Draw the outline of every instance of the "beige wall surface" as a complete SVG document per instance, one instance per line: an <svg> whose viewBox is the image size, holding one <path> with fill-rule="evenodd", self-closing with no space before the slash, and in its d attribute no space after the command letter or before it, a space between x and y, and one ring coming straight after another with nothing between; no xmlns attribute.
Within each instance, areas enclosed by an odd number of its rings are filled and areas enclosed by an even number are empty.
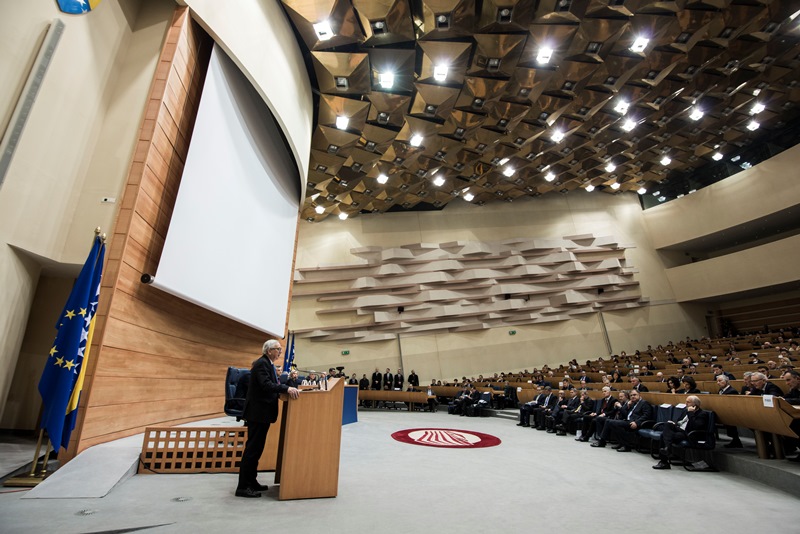
<svg viewBox="0 0 800 534"><path fill-rule="evenodd" d="M61 13L51 0L32 0L7 7L0 18L0 68L4 81L0 86L0 126L6 127L50 22L59 17L66 26L29 117L0 194L0 333L0 413L4 413L5 401L18 358L41 264L57 276L75 277L88 252L95 226L109 232L119 204L101 203L101 197L120 197L144 104L169 17L176 5L172 0L106 0L88 15L72 16ZM30 316L33 326L40 322L53 335L54 316L63 305L60 294L50 296L50 306L38 305L41 316ZM21 266L23 261L8 245L29 253L31 266ZM18 419L16 414L3 414L3 421ZM47 295L39 294L36 298L48 302Z"/></svg>
<svg viewBox="0 0 800 534"><path fill-rule="evenodd" d="M479 207L460 201L451 202L443 211L365 215L343 221L328 219L320 223L301 223L296 267L315 267L334 264L358 263L360 259L350 254L350 248L369 246L393 247L417 242L476 241L495 241L518 237L559 238L564 236L589 233L615 236L620 243L635 246L625 252L628 263L640 271L636 276L644 296L651 299L652 305L637 309L603 313L614 351L629 350L674 339L705 334L702 315L685 306L676 304L664 267L645 230L642 211L635 195L598 195L580 191L563 196L557 195ZM297 339L297 364L304 369L345 365L347 373L370 374L376 366L382 371L389 366L394 372L401 364L406 374L413 368L423 381L438 378L450 380L457 377L516 370L566 361L573 357L587 359L608 354L599 318L595 314L567 321L514 327L516 335L509 335L509 327L471 332L413 336L401 334L397 340L370 343L324 342ZM312 296L294 296L290 316L290 330L336 324L342 317L316 314L327 306ZM340 355L345 348L350 355Z"/></svg>
<svg viewBox="0 0 800 534"><path fill-rule="evenodd" d="M797 281L800 276L800 236L793 236L781 240L722 256L669 269L665 272L675 290L677 300L681 302L724 295Z"/></svg>
<svg viewBox="0 0 800 534"><path fill-rule="evenodd" d="M656 249L676 245L772 214L778 211L800 204L800 182L797 178L797 170L800 165L800 144L759 164L685 197L645 210L644 220Z"/></svg>

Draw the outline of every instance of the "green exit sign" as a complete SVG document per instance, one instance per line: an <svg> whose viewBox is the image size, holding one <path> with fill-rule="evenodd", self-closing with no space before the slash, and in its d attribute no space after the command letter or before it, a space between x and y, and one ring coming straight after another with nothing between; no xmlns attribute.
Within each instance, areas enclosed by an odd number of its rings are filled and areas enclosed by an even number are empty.
<svg viewBox="0 0 800 534"><path fill-rule="evenodd" d="M509 335L516 335L516 330L509 330Z"/></svg>
<svg viewBox="0 0 800 534"><path fill-rule="evenodd" d="M341 353L341 355L345 356L350 354L350 351L348 350L342 350Z"/></svg>

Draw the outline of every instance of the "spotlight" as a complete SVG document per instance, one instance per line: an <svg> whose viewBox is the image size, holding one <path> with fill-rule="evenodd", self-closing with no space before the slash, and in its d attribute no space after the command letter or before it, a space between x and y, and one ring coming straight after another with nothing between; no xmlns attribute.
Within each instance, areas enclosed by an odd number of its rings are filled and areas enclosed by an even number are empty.
<svg viewBox="0 0 800 534"><path fill-rule="evenodd" d="M638 189L637 192L639 195L643 195L647 193L647 189L643 187L642 187Z"/></svg>
<svg viewBox="0 0 800 534"><path fill-rule="evenodd" d="M447 77L448 72L449 68L445 65L439 65L434 67L434 71L433 76L435 81L444 82Z"/></svg>
<svg viewBox="0 0 800 534"><path fill-rule="evenodd" d="M388 72L384 73L379 73L379 84L382 88L387 89L392 88L394 81L394 73Z"/></svg>
<svg viewBox="0 0 800 534"><path fill-rule="evenodd" d="M345 220L348 218L348 214L344 212L341 212L338 216L340 220Z"/></svg>
<svg viewBox="0 0 800 534"><path fill-rule="evenodd" d="M615 182L610 185L610 186L613 190L617 190L619 189L621 184L617 183L619 182Z"/></svg>
<svg viewBox="0 0 800 534"><path fill-rule="evenodd" d="M349 122L349 117L339 116L336 119L336 127L341 130L346 130L348 126Z"/></svg>
<svg viewBox="0 0 800 534"><path fill-rule="evenodd" d="M536 59L537 63L545 64L549 63L554 51L551 47L544 46L539 49Z"/></svg>
<svg viewBox="0 0 800 534"><path fill-rule="evenodd" d="M155 278L154 276L146 273L145 273L141 275L140 280L143 284L151 284L154 282Z"/></svg>
<svg viewBox="0 0 800 534"><path fill-rule="evenodd" d="M614 111L624 116L627 112L629 107L629 103L628 102L624 100L620 100L614 108Z"/></svg>
<svg viewBox="0 0 800 534"><path fill-rule="evenodd" d="M548 172L544 177L547 182L552 182L554 181L556 177L554 173L550 172Z"/></svg>
<svg viewBox="0 0 800 534"><path fill-rule="evenodd" d="M410 141L410 145L415 147L419 147L422 144L423 138L421 135L416 134L411 137Z"/></svg>
<svg viewBox="0 0 800 534"><path fill-rule="evenodd" d="M712 159L715 161L719 161L719 160L723 159L723 154L719 152L717 152L712 155Z"/></svg>
<svg viewBox="0 0 800 534"><path fill-rule="evenodd" d="M592 192L595 188L592 184L588 184L585 188L586 191L588 192Z"/></svg>
<svg viewBox="0 0 800 534"><path fill-rule="evenodd" d="M704 116L704 112L698 108L696 107L695 107L689 117L692 120L696 121L703 117Z"/></svg>
<svg viewBox="0 0 800 534"><path fill-rule="evenodd" d="M551 137L551 140L556 143L557 143L564 139L565 135L564 133L558 130L554 131Z"/></svg>
<svg viewBox="0 0 800 534"><path fill-rule="evenodd" d="M463 195L464 200L468 201L469 202L473 200L474 199L474 195L468 192Z"/></svg>
<svg viewBox="0 0 800 534"><path fill-rule="evenodd" d="M640 53L644 51L647 46L649 42L649 39L642 37L637 37L634 42L630 48L630 50L636 53Z"/></svg>
<svg viewBox="0 0 800 534"><path fill-rule="evenodd" d="M671 158L665 155L660 161L660 163L664 166L666 166L670 164L672 160L671 159Z"/></svg>
<svg viewBox="0 0 800 534"><path fill-rule="evenodd" d="M605 168L605 171L611 173L609 172L613 172L616 168L616 164L615 166L613 163L608 163Z"/></svg>
<svg viewBox="0 0 800 534"><path fill-rule="evenodd" d="M760 123L754 120L752 120L747 124L746 128L750 131L754 131L759 128L760 124Z"/></svg>
<svg viewBox="0 0 800 534"><path fill-rule="evenodd" d="M314 24L313 23L313 28L316 33L319 40L324 41L328 40L334 36L332 29L328 20L327 20Z"/></svg>
<svg viewBox="0 0 800 534"><path fill-rule="evenodd" d="M433 184L438 187L443 185L445 182L444 177L443 179L440 175L433 180Z"/></svg>
<svg viewBox="0 0 800 534"><path fill-rule="evenodd" d="M379 175L377 178L378 183L381 184L386 184L388 181L388 176L387 176L384 174L379 174Z"/></svg>
<svg viewBox="0 0 800 534"><path fill-rule="evenodd" d="M325 208L323 206L319 205L315 207L315 212L318 214L322 214L325 212Z"/></svg>

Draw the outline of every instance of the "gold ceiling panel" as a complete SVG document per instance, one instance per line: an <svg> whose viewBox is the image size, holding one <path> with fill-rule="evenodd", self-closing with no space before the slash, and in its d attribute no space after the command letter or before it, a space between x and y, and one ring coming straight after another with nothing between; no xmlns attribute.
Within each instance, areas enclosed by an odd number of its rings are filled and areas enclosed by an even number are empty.
<svg viewBox="0 0 800 534"><path fill-rule="evenodd" d="M417 83L419 84L415 84L416 93L409 114L428 117L442 120L446 120L452 111L459 94L459 89L435 85Z"/></svg>
<svg viewBox="0 0 800 534"><path fill-rule="evenodd" d="M477 31L483 33L497 33L525 31L535 15L536 5L536 0L484 0L482 6L478 24Z"/></svg>
<svg viewBox="0 0 800 534"><path fill-rule="evenodd" d="M382 48L374 48L368 50L372 76L372 87L373 91L390 90L396 92L412 91L414 87L415 72L414 71L416 54L414 50L397 50ZM391 75L391 83L386 80L383 85L381 75L387 73Z"/></svg>
<svg viewBox="0 0 800 534"><path fill-rule="evenodd" d="M476 45L473 60L467 74L471 76L501 77L506 78L512 76L523 51L527 36L516 34L474 34Z"/></svg>
<svg viewBox="0 0 800 534"><path fill-rule="evenodd" d="M797 119L800 100L800 18L788 19L800 7L794 0L661 0L336 0L283 1L313 70L319 94L304 217L321 220L327 216L394 209L435 209L470 191L474 202L511 201L520 197L585 189L589 184L607 193L656 191L676 173L704 166L718 150L728 155ZM320 22L330 21L331 35L319 36Z"/></svg>
<svg viewBox="0 0 800 534"><path fill-rule="evenodd" d="M473 44L469 42L457 42L417 41L422 54L422 63L418 81L425 83L434 83L459 84L463 83ZM441 75L437 68L443 69Z"/></svg>
<svg viewBox="0 0 800 534"><path fill-rule="evenodd" d="M365 46L379 46L411 41L415 41L415 33L408 0L352 0L366 37Z"/></svg>
<svg viewBox="0 0 800 534"><path fill-rule="evenodd" d="M321 95L319 106L318 125L337 128L337 118L348 118L348 123L344 129L352 132L356 131L360 132L365 126L370 105L368 101L363 101L331 95Z"/></svg>
<svg viewBox="0 0 800 534"><path fill-rule="evenodd" d="M421 4L420 31L418 38L427 40L440 39L449 39L470 36L474 29L476 19L475 8L475 0L419 0Z"/></svg>
<svg viewBox="0 0 800 534"><path fill-rule="evenodd" d="M351 2L347 0L282 0L290 19L307 46L311 50L322 50L350 44L363 42L364 38Z"/></svg>
<svg viewBox="0 0 800 534"><path fill-rule="evenodd" d="M368 97L372 105L369 111L368 120L381 126L401 128L404 122L404 117L408 110L411 98L410 96L400 95L381 92L372 92Z"/></svg>
<svg viewBox="0 0 800 534"><path fill-rule="evenodd" d="M316 52L311 53L313 66L315 71L320 92L331 94L370 94L370 72L368 54L364 53Z"/></svg>

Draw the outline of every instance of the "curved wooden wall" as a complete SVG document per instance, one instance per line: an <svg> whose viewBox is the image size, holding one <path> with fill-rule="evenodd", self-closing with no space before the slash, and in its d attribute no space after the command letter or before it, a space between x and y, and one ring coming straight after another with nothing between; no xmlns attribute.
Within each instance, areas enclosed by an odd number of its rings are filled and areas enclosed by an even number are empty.
<svg viewBox="0 0 800 534"><path fill-rule="evenodd" d="M154 273L164 243L196 115L212 44L211 39L190 19L188 9L178 8L170 25L156 71L107 258L100 298L100 307L78 419L66 459L95 444L142 432L147 425L174 424L222 415L224 401L224 378L228 365L249 366L260 352L265 334L143 284L139 280L142 273Z"/></svg>

